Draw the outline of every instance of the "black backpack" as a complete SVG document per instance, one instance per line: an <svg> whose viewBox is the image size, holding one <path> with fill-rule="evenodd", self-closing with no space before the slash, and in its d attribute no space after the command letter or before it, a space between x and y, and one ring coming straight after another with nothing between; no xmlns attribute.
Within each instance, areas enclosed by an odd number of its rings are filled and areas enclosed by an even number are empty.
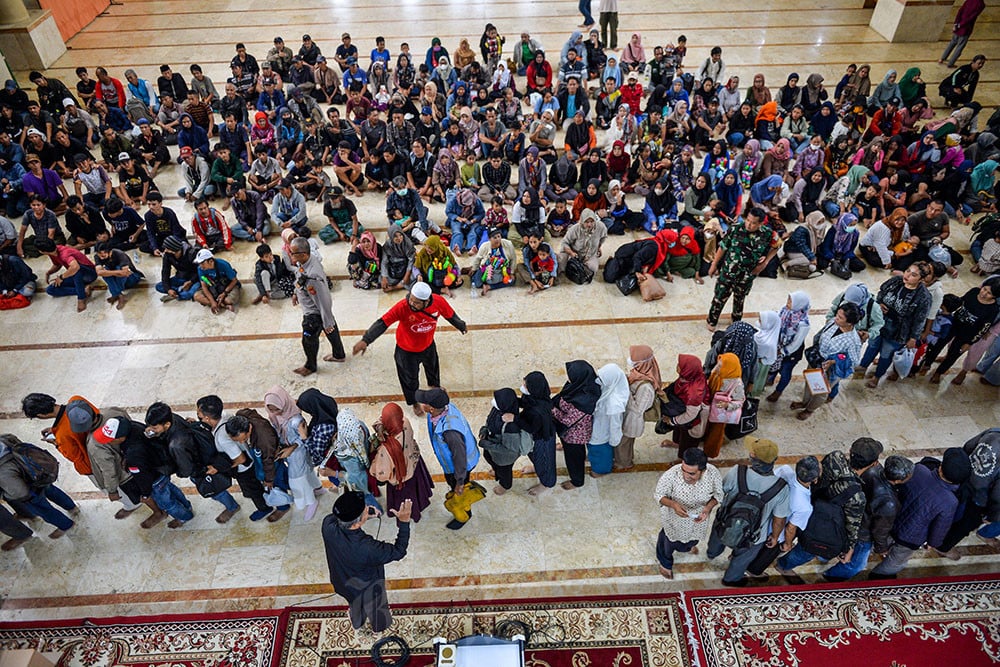
<svg viewBox="0 0 1000 667"><path fill-rule="evenodd" d="M589 283L593 280L594 274L586 264L576 256L569 258L563 273L569 280L578 285Z"/></svg>
<svg viewBox="0 0 1000 667"><path fill-rule="evenodd" d="M59 469L59 462L51 453L30 443L19 442L9 446L14 460L25 475L30 486L37 489L51 485L57 481Z"/></svg>
<svg viewBox="0 0 1000 667"><path fill-rule="evenodd" d="M861 490L861 486L855 483L831 499L813 498L813 511L805 528L798 536L798 543L808 552L825 559L835 558L846 551L847 543L846 522L843 509L845 503L855 494Z"/></svg>
<svg viewBox="0 0 1000 667"><path fill-rule="evenodd" d="M738 485L737 494L723 506L714 523L713 530L723 545L734 549L752 547L760 524L764 509L786 486L786 482L778 477L772 486L762 494L749 490L747 483L747 466L741 464L738 468L737 479Z"/></svg>

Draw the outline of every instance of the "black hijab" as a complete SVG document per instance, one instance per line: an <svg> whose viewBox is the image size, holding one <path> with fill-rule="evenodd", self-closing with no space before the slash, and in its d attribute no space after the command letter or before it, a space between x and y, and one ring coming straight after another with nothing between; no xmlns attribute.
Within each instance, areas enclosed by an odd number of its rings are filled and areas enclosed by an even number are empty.
<svg viewBox="0 0 1000 667"><path fill-rule="evenodd" d="M491 407L491 410L487 417L486 426L491 434L498 435L504 431L506 425L501 418L505 414L513 414L517 416L519 412L518 398L514 390L509 388L502 388L493 392L493 400L497 407Z"/></svg>
<svg viewBox="0 0 1000 667"><path fill-rule="evenodd" d="M587 182L586 187L584 187L581 194L587 202L594 203L600 200L603 196L600 190L600 186L601 182L600 179L592 178ZM596 190L595 195L590 195L588 189L590 185L594 185Z"/></svg>
<svg viewBox="0 0 1000 667"><path fill-rule="evenodd" d="M657 216L664 215L673 209L676 204L676 200L674 194L667 177L661 177L648 192L645 198L646 202L653 214ZM654 190L657 185L663 188L663 193L658 196Z"/></svg>
<svg viewBox="0 0 1000 667"><path fill-rule="evenodd" d="M524 388L528 392L522 395L520 401L527 430L531 433L534 439L539 440L553 437L555 433L551 412L552 406L549 383L544 374L538 371L533 371L524 377Z"/></svg>
<svg viewBox="0 0 1000 667"><path fill-rule="evenodd" d="M601 389L597 381L597 375L591 364L583 360L575 360L565 364L568 379L558 396L571 404L579 410L587 414L593 414L598 400L601 394Z"/></svg>
<svg viewBox="0 0 1000 667"><path fill-rule="evenodd" d="M313 417L309 424L310 429L321 424L330 424L337 425L338 407L334 398L324 394L317 389L311 388L303 392L296 402L297 408Z"/></svg>

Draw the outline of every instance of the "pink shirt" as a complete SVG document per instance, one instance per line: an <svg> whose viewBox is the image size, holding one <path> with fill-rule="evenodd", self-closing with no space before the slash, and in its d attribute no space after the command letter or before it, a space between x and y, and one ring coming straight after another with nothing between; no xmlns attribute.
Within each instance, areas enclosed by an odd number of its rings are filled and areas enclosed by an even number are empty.
<svg viewBox="0 0 1000 667"><path fill-rule="evenodd" d="M74 248L63 245L56 245L56 255L50 258L54 266L61 268L68 268L74 259L82 267L94 267L93 262L81 252Z"/></svg>

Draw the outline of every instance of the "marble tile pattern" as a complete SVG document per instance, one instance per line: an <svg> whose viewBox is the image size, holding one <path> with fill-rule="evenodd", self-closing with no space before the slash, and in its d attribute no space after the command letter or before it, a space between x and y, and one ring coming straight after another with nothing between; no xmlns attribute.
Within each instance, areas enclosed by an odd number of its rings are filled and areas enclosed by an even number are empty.
<svg viewBox="0 0 1000 667"><path fill-rule="evenodd" d="M74 313L73 300L39 296L29 309L4 312L0 350L0 429L36 442L43 424L22 418L19 399L29 391L85 396L100 406L124 406L138 419L153 400L164 400L191 416L195 398L217 392L230 406L261 406L265 390L277 382L294 395L315 386L373 422L385 400L399 400L390 333L344 365L321 363L319 374L302 379L290 371L301 363L300 312L287 301L251 307L254 245L239 241L226 255L246 282L239 312L216 315L193 303L161 303L149 285L135 289L122 312L107 305L98 290L83 314ZM39 536L13 552L0 554L0 620L229 610L332 603L319 527L335 496L323 496L319 515L307 524L296 510L276 524L248 522L250 504L225 527L213 521L220 506L191 492L196 518L179 530L138 528L145 509L120 522L113 519L116 506L64 464L60 485L78 499L83 510L77 526L63 540L48 540L41 521L33 524ZM673 583L658 576L654 554L658 514L652 495L657 478L676 456L649 431L636 442L636 469L587 482L581 490L527 496L533 477L516 478L513 492L478 503L472 523L459 533L445 530L444 483L427 442L425 422L411 417L437 483L434 501L414 529L407 558L386 567L393 599L410 601L651 592L716 586L725 563L682 553ZM422 54L431 35L440 35L449 49L492 19L512 43L525 26L554 54L578 21L573 2L491 4L482 2L403 4L402 11L386 17L372 0L349 4L311 0L307 3L222 0L200 5L171 0L117 4L80 34L50 73L73 85L73 67L106 65L116 77L129 65L153 80L162 61L186 73L188 61L198 60L221 88L233 41L242 40L261 58L275 33L293 47L307 30L329 54L345 29L366 54L376 33L384 34L394 55L405 38ZM659 303L622 297L611 284L567 285L530 297L520 287L473 299L468 289L458 290L452 304L471 327L465 338L443 321L437 335L444 384L476 428L484 421L493 389L519 386L527 371L542 369L555 389L565 380L563 361L582 357L596 366L625 363L630 344L652 345L666 380L673 376L677 353L705 354L710 338L703 325L713 285L676 280ZM675 0L622 7L621 40L642 25L648 46L687 33L691 68L717 43L724 45L728 68L747 84L761 70L776 89L789 71L822 71L832 88L847 62L863 56L878 77L889 66L921 65L933 85L946 71L935 63L942 44L887 44L866 26L870 12L844 0L825 0L808 12L773 0L745 7L703 10ZM799 378L779 403L762 403L760 435L779 442L783 462L844 447L863 434L883 439L887 452L919 457L956 444L998 420L997 390L980 385L974 375L961 387L915 379L866 390L861 382L845 381L840 397L803 425L787 405L798 396ZM324 247L324 264L334 279L334 308L348 349L375 319L401 296L355 290L346 278L346 246ZM818 314L847 283L830 276L807 282L759 279L746 303L749 321L761 310L781 308L790 290L805 289ZM1000 559L985 546L970 540L959 547L964 559L955 564L918 553L911 573L927 575L995 570ZM1000 57L997 5L989 5L966 52ZM361 222L385 239L382 195L369 193L356 201ZM191 207L173 195L183 180L173 165L155 179L184 224L190 228ZM986 106L1000 100L1000 78L988 64L981 85ZM977 283L965 267L958 279L945 278L945 291L961 294ZM717 465L729 468L745 456L739 442L725 445ZM394 539L395 521L384 519L366 527L381 539ZM970 228L952 225L952 243L967 252ZM875 289L886 276L868 269L855 277ZM158 280L159 263L144 255L138 268ZM308 205L313 230L325 224L318 203ZM635 236L609 238L604 256ZM430 217L443 222L443 205L434 204ZM112 38L126 33L140 42L128 45ZM808 580L819 571L813 566L800 569ZM629 195L632 208L642 207L640 197ZM47 262L30 262L41 276ZM484 462L475 476L489 480Z"/></svg>

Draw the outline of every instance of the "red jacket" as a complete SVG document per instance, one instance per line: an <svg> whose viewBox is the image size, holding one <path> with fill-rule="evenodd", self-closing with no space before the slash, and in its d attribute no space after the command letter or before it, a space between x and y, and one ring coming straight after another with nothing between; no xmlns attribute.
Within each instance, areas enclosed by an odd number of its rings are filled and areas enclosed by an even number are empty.
<svg viewBox="0 0 1000 667"><path fill-rule="evenodd" d="M551 66L547 61L543 61L540 68L537 62L533 60L528 66L526 71L527 85L529 90L540 90L551 87L552 79L552 70ZM536 76L545 78L545 85L536 85L535 80Z"/></svg>
<svg viewBox="0 0 1000 667"><path fill-rule="evenodd" d="M631 112L633 116L637 116L643 114L641 106L643 91L642 85L638 83L623 85L620 89L622 102L628 104Z"/></svg>
<svg viewBox="0 0 1000 667"><path fill-rule="evenodd" d="M108 105L124 109L126 100L125 92L121 81L115 78L110 78L118 95L118 103L116 104L112 101L104 99L104 96L100 82L98 80L95 90L96 99L104 101Z"/></svg>
<svg viewBox="0 0 1000 667"><path fill-rule="evenodd" d="M210 233L217 233L221 232L224 245L226 249L230 249L232 245L233 241L231 230L224 218L216 209L210 207L209 219L203 219L196 213L192 219L192 226L198 245L206 248L207 242L206 236Z"/></svg>

